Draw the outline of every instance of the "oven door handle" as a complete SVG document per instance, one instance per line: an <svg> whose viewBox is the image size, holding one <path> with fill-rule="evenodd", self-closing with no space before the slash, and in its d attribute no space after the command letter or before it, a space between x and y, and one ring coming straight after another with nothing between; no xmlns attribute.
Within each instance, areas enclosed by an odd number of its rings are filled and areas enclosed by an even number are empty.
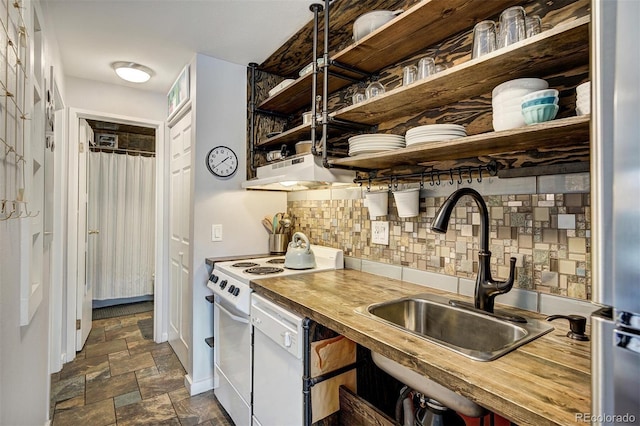
<svg viewBox="0 0 640 426"><path fill-rule="evenodd" d="M232 320L246 324L249 324L249 319L245 318L235 315L228 310L220 304L215 302L215 306L219 308L221 312L223 312L231 318Z"/></svg>

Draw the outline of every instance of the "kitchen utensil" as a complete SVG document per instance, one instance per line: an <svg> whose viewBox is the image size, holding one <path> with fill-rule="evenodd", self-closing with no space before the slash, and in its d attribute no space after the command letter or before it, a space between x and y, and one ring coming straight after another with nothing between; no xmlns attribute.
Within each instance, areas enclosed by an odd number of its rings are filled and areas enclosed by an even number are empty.
<svg viewBox="0 0 640 426"><path fill-rule="evenodd" d="M360 16L354 21L353 28L353 37L354 41L358 41L396 17L402 10L393 11L381 10L366 13Z"/></svg>
<svg viewBox="0 0 640 426"><path fill-rule="evenodd" d="M373 81L375 82L370 83L366 89L365 95L367 100L385 93L385 89L383 85L377 81Z"/></svg>
<svg viewBox="0 0 640 426"><path fill-rule="evenodd" d="M293 235L291 243L289 243L285 257L285 262L284 264L285 268L296 269L310 269L316 267L315 256L310 245L308 237L303 232L297 232Z"/></svg>
<svg viewBox="0 0 640 426"><path fill-rule="evenodd" d="M418 71L417 78L422 79L427 77L435 73L435 63L433 58L429 57L424 57L419 60L418 65Z"/></svg>
<svg viewBox="0 0 640 426"><path fill-rule="evenodd" d="M291 219L287 218L283 218L280 222L281 232L284 233L288 233L291 225Z"/></svg>
<svg viewBox="0 0 640 426"><path fill-rule="evenodd" d="M268 152L267 153L266 155L267 161L273 161L280 160L283 158L281 150L273 150Z"/></svg>
<svg viewBox="0 0 640 426"><path fill-rule="evenodd" d="M266 229L269 234L272 234L273 232L273 228L271 223L272 222L266 219L262 219L261 224L262 222L263 227Z"/></svg>
<svg viewBox="0 0 640 426"><path fill-rule="evenodd" d="M402 85L405 86L410 84L416 81L418 73L418 69L415 65L410 65L403 68L403 76Z"/></svg>
<svg viewBox="0 0 640 426"><path fill-rule="evenodd" d="M273 232L274 234L278 233L279 227L279 222L282 217L282 213L276 213L273 218L272 220L272 224Z"/></svg>
<svg viewBox="0 0 640 426"><path fill-rule="evenodd" d="M298 154L311 153L312 143L309 139L308 141L301 141L295 144L295 150L296 154Z"/></svg>
<svg viewBox="0 0 640 426"><path fill-rule="evenodd" d="M477 58L493 51L496 49L496 26L494 21L486 20L478 23L474 26L473 33L473 40L472 59Z"/></svg>
<svg viewBox="0 0 640 426"><path fill-rule="evenodd" d="M269 235L269 250L270 254L284 254L287 250L289 242L289 235L284 233L275 233Z"/></svg>
<svg viewBox="0 0 640 426"><path fill-rule="evenodd" d="M498 47L506 47L526 38L526 15L523 8L519 6L515 6L504 10L500 16L499 24Z"/></svg>

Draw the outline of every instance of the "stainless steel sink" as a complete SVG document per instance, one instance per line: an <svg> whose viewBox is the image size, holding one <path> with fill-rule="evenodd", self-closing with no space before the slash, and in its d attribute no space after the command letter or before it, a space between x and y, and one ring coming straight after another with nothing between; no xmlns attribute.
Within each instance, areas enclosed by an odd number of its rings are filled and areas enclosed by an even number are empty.
<svg viewBox="0 0 640 426"><path fill-rule="evenodd" d="M402 298L357 308L356 312L397 327L401 330L414 334L429 341L448 348L477 361L491 361L525 344L554 329L545 322L527 318L526 323L517 323L500 319L489 314L451 305L448 298L430 294L421 294Z"/></svg>

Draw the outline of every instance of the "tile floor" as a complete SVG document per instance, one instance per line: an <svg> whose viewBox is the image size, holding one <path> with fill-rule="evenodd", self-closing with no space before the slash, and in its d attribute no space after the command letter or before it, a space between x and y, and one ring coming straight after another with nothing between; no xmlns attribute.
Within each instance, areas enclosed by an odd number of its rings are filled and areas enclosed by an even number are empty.
<svg viewBox="0 0 640 426"><path fill-rule="evenodd" d="M184 385L185 371L168 343L157 344L151 340L144 339L138 322L152 317L152 311L138 314L93 321L93 327L84 348L72 362L65 364L62 370L52 376L52 400L53 426L78 425L100 426L105 425L142 425L146 424L161 425L233 425L232 421L217 401L212 391L190 397Z"/></svg>

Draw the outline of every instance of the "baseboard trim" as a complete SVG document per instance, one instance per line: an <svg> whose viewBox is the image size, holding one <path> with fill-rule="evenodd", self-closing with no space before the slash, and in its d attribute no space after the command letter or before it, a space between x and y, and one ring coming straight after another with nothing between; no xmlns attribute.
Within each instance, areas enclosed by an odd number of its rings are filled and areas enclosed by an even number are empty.
<svg viewBox="0 0 640 426"><path fill-rule="evenodd" d="M210 377L200 381L194 382L188 373L185 377L185 385L191 397L192 396L205 392L214 388L214 378Z"/></svg>

